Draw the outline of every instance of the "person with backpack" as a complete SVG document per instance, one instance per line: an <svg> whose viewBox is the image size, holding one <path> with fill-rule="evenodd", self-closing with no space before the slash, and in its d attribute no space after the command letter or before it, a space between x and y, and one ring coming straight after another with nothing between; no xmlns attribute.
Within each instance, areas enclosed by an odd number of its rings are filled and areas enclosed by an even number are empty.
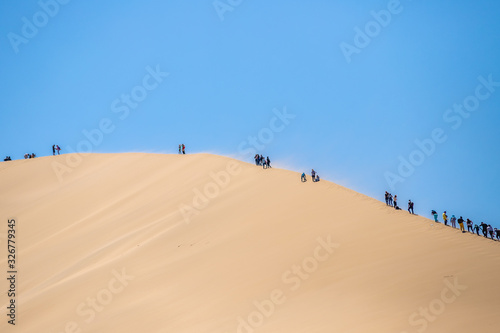
<svg viewBox="0 0 500 333"><path fill-rule="evenodd" d="M452 215L451 219L450 220L451 224L453 228L456 228L456 220L457 220L455 216L456 215Z"/></svg>
<svg viewBox="0 0 500 333"><path fill-rule="evenodd" d="M442 215L443 217L444 223L446 226L448 221L448 217L445 210Z"/></svg>
<svg viewBox="0 0 500 333"><path fill-rule="evenodd" d="M435 222L439 223L437 222L439 222L438 219L438 215L436 211L434 210L432 210L431 213L433 215Z"/></svg>
<svg viewBox="0 0 500 333"><path fill-rule="evenodd" d="M460 230L463 232L461 233L465 233L464 224L463 226L464 221L461 215L459 219L458 220L458 224L459 222Z"/></svg>

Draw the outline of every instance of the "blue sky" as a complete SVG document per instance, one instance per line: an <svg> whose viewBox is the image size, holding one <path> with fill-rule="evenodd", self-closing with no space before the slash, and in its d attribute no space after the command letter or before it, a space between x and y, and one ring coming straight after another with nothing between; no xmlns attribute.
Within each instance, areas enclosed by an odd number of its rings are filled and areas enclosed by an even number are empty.
<svg viewBox="0 0 500 333"><path fill-rule="evenodd" d="M410 197L415 203L416 213L430 217L430 210L443 211L500 227L499 215L496 209L499 188L500 94L500 2L480 0L473 2L408 0L394 1L252 1L243 0L199 1L82 1L31 0L19 2L0 2L1 120L2 124L0 154L19 159L26 152L33 152L40 156L49 155L53 144L59 144L64 152L86 148L84 130L93 134L103 121L107 132L89 145L93 152L139 152L176 153L178 143L185 143L188 153L209 152L251 160L249 135L258 138L259 153L270 156L274 165L302 172L314 168L322 177L381 200L386 189L398 195L403 210ZM290 115L285 124L273 119L284 111ZM400 172L403 158L414 170ZM465 104L471 111L454 112L453 107ZM428 143L427 152L417 146L415 140ZM440 133L438 142L432 139L433 130Z"/></svg>

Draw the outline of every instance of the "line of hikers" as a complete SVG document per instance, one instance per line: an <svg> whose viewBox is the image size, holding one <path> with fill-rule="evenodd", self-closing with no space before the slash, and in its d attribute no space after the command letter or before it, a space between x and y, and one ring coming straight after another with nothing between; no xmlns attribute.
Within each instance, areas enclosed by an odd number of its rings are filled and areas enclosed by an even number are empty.
<svg viewBox="0 0 500 333"><path fill-rule="evenodd" d="M183 144L179 144L179 149L178 147L179 151L178 149L178 154L185 154L185 145Z"/></svg>
<svg viewBox="0 0 500 333"><path fill-rule="evenodd" d="M456 228L456 223L458 222L460 230L465 234L464 221L467 225L468 232L475 233L479 236L479 231L481 230L484 237L488 238L488 234L493 240L495 236L500 241L500 229L494 228L492 226L482 222L478 225L473 223L470 219L464 220L461 215L458 219L453 214L450 219L451 227ZM397 204L397 195L393 195L386 191L385 194L385 199L386 205L394 207L396 210L400 210ZM414 214L414 204L410 199L408 202L408 211L410 214ZM447 227L448 223L448 216L446 211L442 213L444 223ZM440 223L438 220L438 213L434 210L432 210L431 213L433 215L435 222Z"/></svg>
<svg viewBox="0 0 500 333"><path fill-rule="evenodd" d="M319 176L313 168L311 172L312 181L314 182L318 182L320 181L320 177ZM307 180L306 175L305 173L302 173L301 177L301 181L304 182L308 181Z"/></svg>
<svg viewBox="0 0 500 333"><path fill-rule="evenodd" d="M255 163L257 166L261 166L265 169L267 168L271 168L271 162L269 157L268 155L265 159L263 155L256 154L254 157Z"/></svg>
<svg viewBox="0 0 500 333"><path fill-rule="evenodd" d="M475 224L468 218L465 222L462 216L457 219L453 214L450 219L451 227L456 228L456 223L458 222L460 230L464 233L466 232L464 225L464 221L467 225L467 232L475 233L479 236L480 229L484 237L488 238L488 234L493 240L495 236L500 241L500 229L494 228L490 225L483 222L479 224ZM442 215L444 224L448 226L448 218L447 213L445 210ZM432 210L431 213L433 215L435 222L440 223L438 219L438 213L434 210Z"/></svg>

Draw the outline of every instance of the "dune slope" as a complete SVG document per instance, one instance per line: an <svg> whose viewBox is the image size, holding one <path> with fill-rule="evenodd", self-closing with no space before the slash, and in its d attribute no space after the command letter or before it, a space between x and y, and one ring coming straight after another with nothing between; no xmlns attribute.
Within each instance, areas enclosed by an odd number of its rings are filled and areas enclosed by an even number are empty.
<svg viewBox="0 0 500 333"><path fill-rule="evenodd" d="M0 241L0 269L8 276L7 247L8 219L16 220L16 326L9 324L5 314L0 322L0 332L245 332L398 332L498 332L497 316L500 309L500 243L437 224L426 218L391 209L381 202L327 181L301 183L299 173L277 169L264 170L257 166L214 155L90 154L79 160L74 156L66 155L0 163ZM5 277L0 284L0 304L7 314L9 282Z"/></svg>

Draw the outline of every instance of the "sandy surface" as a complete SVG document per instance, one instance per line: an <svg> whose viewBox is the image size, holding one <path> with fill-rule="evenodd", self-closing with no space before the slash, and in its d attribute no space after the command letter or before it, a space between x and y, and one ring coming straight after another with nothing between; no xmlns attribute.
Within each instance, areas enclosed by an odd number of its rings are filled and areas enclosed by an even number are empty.
<svg viewBox="0 0 500 333"><path fill-rule="evenodd" d="M7 220L16 220L16 326L8 324L9 281L3 277L0 283L1 332L241 332L369 332L373 333L432 332L499 332L500 298L500 243L437 224L426 218L391 209L381 202L327 181L301 183L299 173L277 169L264 170L254 165L214 155L94 154L77 161L74 156L66 155L0 163L0 269L7 278Z"/></svg>

